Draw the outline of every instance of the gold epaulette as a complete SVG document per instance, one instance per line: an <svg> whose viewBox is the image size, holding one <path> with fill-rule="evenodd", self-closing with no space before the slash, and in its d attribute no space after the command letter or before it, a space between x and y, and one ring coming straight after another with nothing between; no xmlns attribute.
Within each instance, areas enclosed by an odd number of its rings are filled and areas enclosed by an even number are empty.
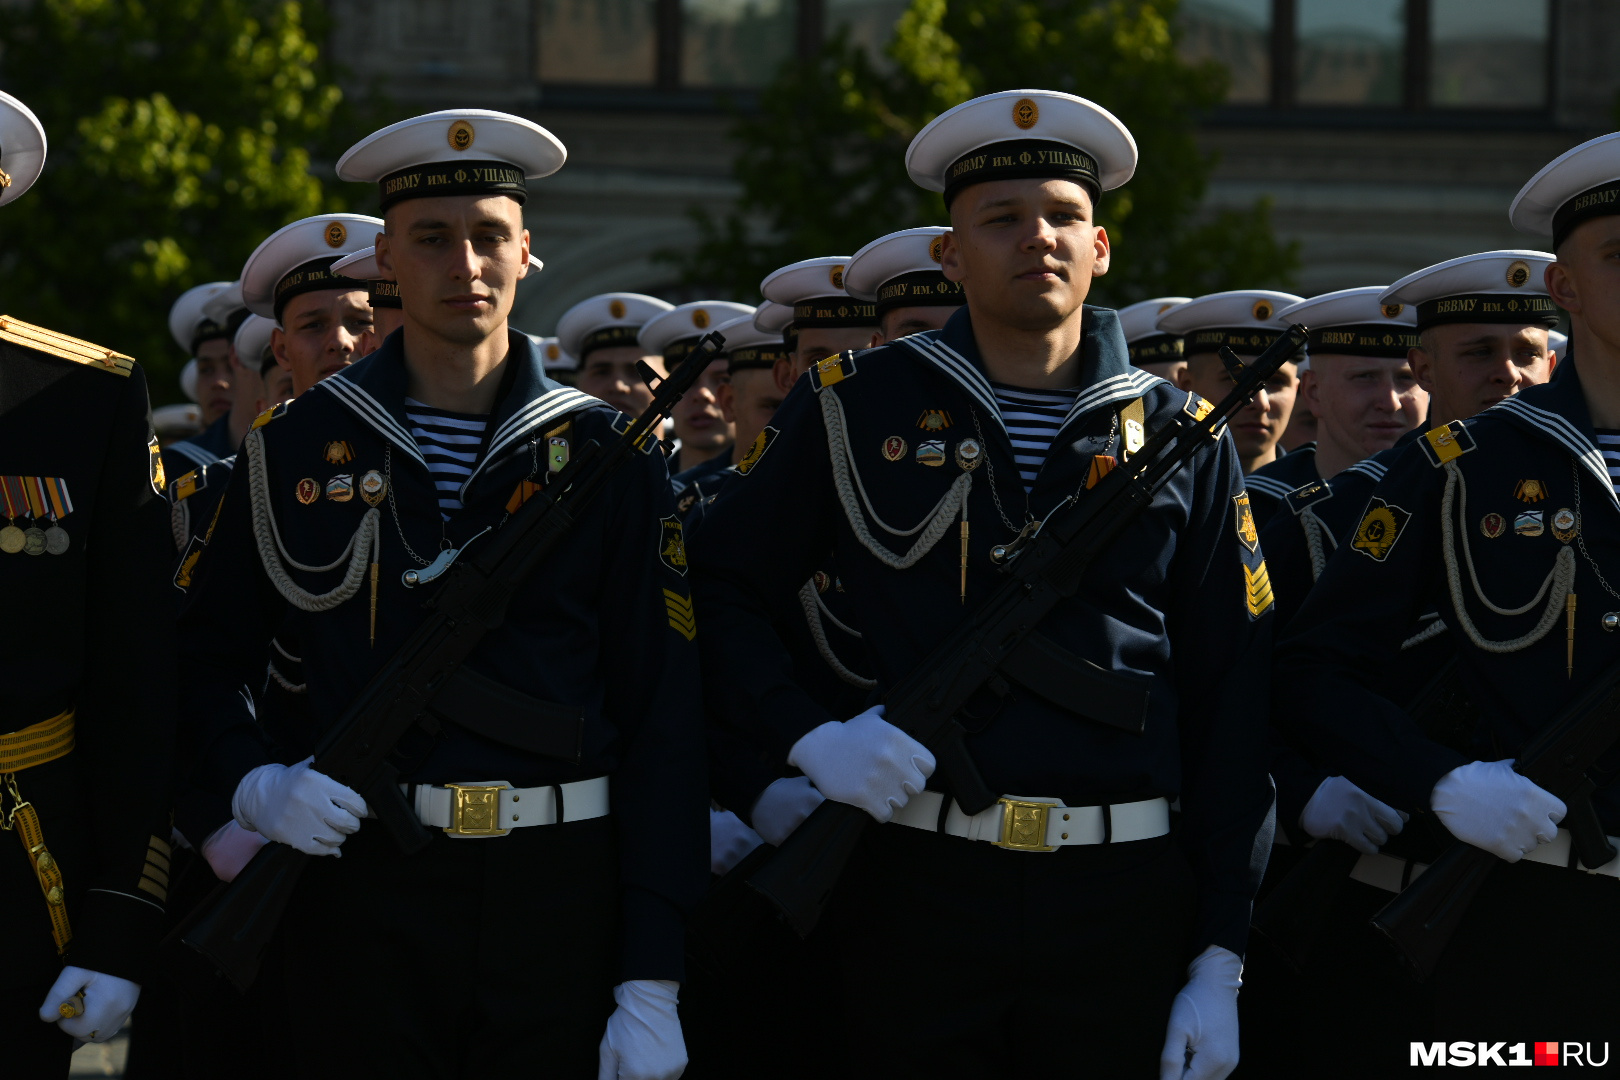
<svg viewBox="0 0 1620 1080"><path fill-rule="evenodd" d="M76 338L27 323L9 316L0 315L0 339L23 347L127 377L135 365L134 358Z"/></svg>

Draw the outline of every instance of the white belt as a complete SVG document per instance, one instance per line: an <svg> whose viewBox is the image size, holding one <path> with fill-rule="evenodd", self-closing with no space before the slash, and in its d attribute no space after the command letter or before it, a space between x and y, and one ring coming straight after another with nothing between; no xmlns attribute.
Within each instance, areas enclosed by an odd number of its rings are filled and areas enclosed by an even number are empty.
<svg viewBox="0 0 1620 1080"><path fill-rule="evenodd" d="M1361 855L1351 873L1353 879L1390 892L1399 892L1405 885L1419 876L1428 868L1428 864L1406 860L1395 856L1380 853L1372 855ZM1567 830L1560 829L1552 842L1541 845L1523 857L1522 861L1575 869L1590 874L1620 878L1620 855L1597 868L1588 868L1577 863L1571 866L1571 837ZM1610 842L1620 849L1620 838L1610 836Z"/></svg>
<svg viewBox="0 0 1620 1080"><path fill-rule="evenodd" d="M1171 830L1169 801L1162 798L1105 806L1065 807L1060 800L1005 796L989 809L969 816L952 800L941 827L942 793L925 791L913 797L891 820L896 823L927 831L992 843L1004 848L1025 851L1049 851L1060 847L1136 841L1166 835Z"/></svg>
<svg viewBox="0 0 1620 1080"><path fill-rule="evenodd" d="M451 784L441 786L419 785L415 788L414 809L423 826L442 828L448 835L462 837L503 836L512 829L559 823L559 792L563 823L605 817L609 812L609 782L606 776L555 786L514 788L503 781ZM408 785L401 786L409 796Z"/></svg>

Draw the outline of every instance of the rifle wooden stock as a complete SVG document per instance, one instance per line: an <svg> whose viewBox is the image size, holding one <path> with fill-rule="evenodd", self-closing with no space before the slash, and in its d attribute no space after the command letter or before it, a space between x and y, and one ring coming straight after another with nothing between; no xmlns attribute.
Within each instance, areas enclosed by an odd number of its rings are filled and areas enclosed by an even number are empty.
<svg viewBox="0 0 1620 1080"><path fill-rule="evenodd" d="M399 774L389 760L399 740L415 727L436 734L441 725L431 706L442 691L457 686L461 665L489 631L501 626L515 591L570 533L574 524L617 471L657 436L656 427L719 353L725 338L711 331L668 377L654 385L654 401L606 451L592 441L544 490L536 493L487 539L476 555L455 560L428 606L431 612L399 651L385 663L316 744L313 768L359 791L402 851L413 854L432 840L398 789ZM206 956L241 990L251 985L308 856L274 842L262 849L208 911L201 913L181 941Z"/></svg>
<svg viewBox="0 0 1620 1080"><path fill-rule="evenodd" d="M885 695L885 719L934 751L941 777L964 812L975 815L997 802L967 753L958 714L981 687L998 685L1011 658L1012 675L1041 685L1030 690L1055 692L1060 680L1119 683L1101 698L1110 702L1105 722L1130 730L1147 710L1146 685L1067 655L1045 637L1038 638L1028 652L1019 652L1041 619L1064 598L1074 595L1088 566L1150 505L1157 491L1202 449L1219 438L1225 425L1304 344L1308 330L1296 323L1248 366L1237 363L1236 385L1223 401L1197 420L1181 410L1137 452L1103 478L1087 495L1057 507L1037 531L1012 552L1002 571L1010 577ZM812 930L870 818L863 810L829 801L818 808L748 882L775 904L786 921L803 936ZM1063 661L1050 676L1035 673L1036 662Z"/></svg>

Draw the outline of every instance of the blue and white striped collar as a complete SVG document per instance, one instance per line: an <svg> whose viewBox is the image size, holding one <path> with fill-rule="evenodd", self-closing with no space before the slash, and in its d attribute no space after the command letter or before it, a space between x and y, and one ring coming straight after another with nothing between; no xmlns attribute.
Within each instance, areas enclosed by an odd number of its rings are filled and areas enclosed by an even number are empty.
<svg viewBox="0 0 1620 1080"><path fill-rule="evenodd" d="M1564 364L1573 364L1573 360L1567 360L1559 366L1561 378L1525 390L1496 404L1480 416L1498 416L1531 434L1554 441L1571 453L1584 468L1599 480L1612 505L1620 510L1620 497L1616 493L1604 459L1598 449L1589 410L1580 383L1573 370L1565 371Z"/></svg>

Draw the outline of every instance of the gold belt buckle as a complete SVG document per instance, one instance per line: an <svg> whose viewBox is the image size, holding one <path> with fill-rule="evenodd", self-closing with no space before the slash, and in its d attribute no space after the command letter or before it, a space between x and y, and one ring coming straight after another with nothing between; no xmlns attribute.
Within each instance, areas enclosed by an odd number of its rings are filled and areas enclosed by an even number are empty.
<svg viewBox="0 0 1620 1080"><path fill-rule="evenodd" d="M451 824L443 830L448 835L466 837L489 837L506 835L510 830L498 827L500 816L500 792L510 788L509 784L487 785L444 784L452 793Z"/></svg>
<svg viewBox="0 0 1620 1080"><path fill-rule="evenodd" d="M1001 798L1000 802L1003 809L1001 836L995 845L1006 849L1031 852L1054 851L1056 847L1045 844L1049 811L1060 804Z"/></svg>

